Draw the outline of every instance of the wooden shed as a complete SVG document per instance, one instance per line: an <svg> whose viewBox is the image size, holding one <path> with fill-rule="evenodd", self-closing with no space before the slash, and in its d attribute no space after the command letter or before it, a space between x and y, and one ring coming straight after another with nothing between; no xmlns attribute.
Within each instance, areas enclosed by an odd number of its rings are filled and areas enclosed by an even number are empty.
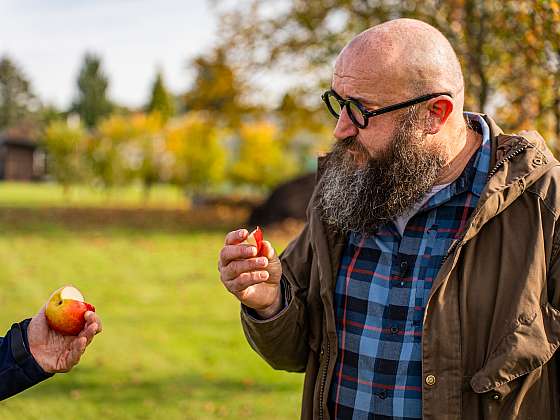
<svg viewBox="0 0 560 420"><path fill-rule="evenodd" d="M12 135L8 132L0 133L0 180L13 181L34 181L42 179L45 174L45 155L44 150L40 149L35 139L16 135Z"/></svg>

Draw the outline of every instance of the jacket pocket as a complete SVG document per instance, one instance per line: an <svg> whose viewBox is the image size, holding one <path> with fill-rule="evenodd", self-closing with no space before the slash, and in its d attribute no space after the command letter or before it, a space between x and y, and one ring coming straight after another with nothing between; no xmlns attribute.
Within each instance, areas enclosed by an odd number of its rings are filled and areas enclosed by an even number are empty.
<svg viewBox="0 0 560 420"><path fill-rule="evenodd" d="M513 330L502 338L490 355L482 368L474 374L470 381L471 388L477 393L483 393L496 390L505 391L515 388L506 384L542 366L548 362L560 345L560 311L546 303L538 308L534 313L520 315L514 325Z"/></svg>

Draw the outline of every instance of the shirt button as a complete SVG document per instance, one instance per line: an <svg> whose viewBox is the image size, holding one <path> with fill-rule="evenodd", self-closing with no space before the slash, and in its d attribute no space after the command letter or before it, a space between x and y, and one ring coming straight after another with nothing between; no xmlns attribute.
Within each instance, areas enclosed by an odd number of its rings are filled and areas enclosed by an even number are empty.
<svg viewBox="0 0 560 420"><path fill-rule="evenodd" d="M397 326L393 326L392 328L391 326L391 330L390 328L392 334L397 334L399 332L399 328Z"/></svg>
<svg viewBox="0 0 560 420"><path fill-rule="evenodd" d="M386 399L387 397L387 392L384 390L376 394L380 399Z"/></svg>
<svg viewBox="0 0 560 420"><path fill-rule="evenodd" d="M436 377L434 375L430 374L428 375L427 375L425 379L425 383L429 386L431 386L435 385L436 381Z"/></svg>
<svg viewBox="0 0 560 420"><path fill-rule="evenodd" d="M496 392L492 394L492 399L496 400L500 400L501 396L498 392Z"/></svg>

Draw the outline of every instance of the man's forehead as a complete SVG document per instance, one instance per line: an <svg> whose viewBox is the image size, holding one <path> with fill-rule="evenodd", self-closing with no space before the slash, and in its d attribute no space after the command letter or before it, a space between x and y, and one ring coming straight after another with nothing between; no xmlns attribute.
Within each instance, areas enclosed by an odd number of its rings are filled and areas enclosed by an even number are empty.
<svg viewBox="0 0 560 420"><path fill-rule="evenodd" d="M359 77L361 78L373 76L375 72L376 67L375 65L377 60L371 54L359 54L353 49L344 49L335 61L334 72L338 77Z"/></svg>
<svg viewBox="0 0 560 420"><path fill-rule="evenodd" d="M335 66L331 87L340 95L347 98L351 97L360 101L375 105L379 105L378 100L390 99L395 88L387 79L387 77L374 70L365 68L361 66L351 65L349 66Z"/></svg>

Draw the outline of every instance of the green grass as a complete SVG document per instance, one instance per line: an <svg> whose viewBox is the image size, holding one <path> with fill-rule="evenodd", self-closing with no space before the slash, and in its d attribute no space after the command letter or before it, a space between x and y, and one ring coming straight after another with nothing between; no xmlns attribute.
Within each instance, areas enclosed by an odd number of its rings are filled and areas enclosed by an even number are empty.
<svg viewBox="0 0 560 420"><path fill-rule="evenodd" d="M176 229L154 229L152 220L150 228L104 223L81 225L46 218L31 209L17 221L0 217L0 329L7 330L12 322L32 316L53 290L69 282L80 288L88 300L95 305L104 323L104 330L88 349L81 362L71 373L58 375L0 404L0 419L82 419L293 419L299 416L302 376L273 370L254 353L246 342L239 323L239 304L224 289L219 280L216 266L225 231L222 226ZM27 201L32 208L38 202L56 204L40 186L1 185L0 198L8 190L11 202L18 196L18 206L23 208ZM270 232L270 237L279 249L287 245L288 237Z"/></svg>
<svg viewBox="0 0 560 420"><path fill-rule="evenodd" d="M67 192L57 183L32 183L0 182L0 207L11 206L40 207L45 206L54 207L85 207L98 206L125 207L143 206L154 207L184 207L187 202L183 193L179 188L171 185L157 185L152 188L148 197L145 197L144 192L140 185L117 187L107 190L82 185L72 186Z"/></svg>

